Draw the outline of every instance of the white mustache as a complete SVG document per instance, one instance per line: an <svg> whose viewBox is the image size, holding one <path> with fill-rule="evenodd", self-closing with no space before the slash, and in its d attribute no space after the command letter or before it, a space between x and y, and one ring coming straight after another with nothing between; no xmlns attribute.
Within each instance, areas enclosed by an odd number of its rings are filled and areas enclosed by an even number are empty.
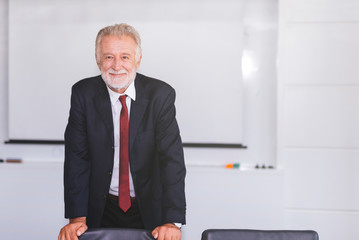
<svg viewBox="0 0 359 240"><path fill-rule="evenodd" d="M107 72L110 74L128 74L128 72L127 71L123 69L119 71L116 71L112 69L111 69Z"/></svg>

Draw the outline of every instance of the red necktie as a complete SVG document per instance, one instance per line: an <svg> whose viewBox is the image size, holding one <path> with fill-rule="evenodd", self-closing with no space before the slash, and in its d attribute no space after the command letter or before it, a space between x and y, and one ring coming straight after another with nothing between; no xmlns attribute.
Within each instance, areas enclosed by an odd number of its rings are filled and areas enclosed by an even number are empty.
<svg viewBox="0 0 359 240"><path fill-rule="evenodd" d="M129 123L128 112L126 104L126 95L122 95L124 96L120 96L120 101L122 105L120 116L120 162L119 185L119 205L121 209L125 212L130 208L131 204L130 194L129 181L129 147L128 143L129 137Z"/></svg>

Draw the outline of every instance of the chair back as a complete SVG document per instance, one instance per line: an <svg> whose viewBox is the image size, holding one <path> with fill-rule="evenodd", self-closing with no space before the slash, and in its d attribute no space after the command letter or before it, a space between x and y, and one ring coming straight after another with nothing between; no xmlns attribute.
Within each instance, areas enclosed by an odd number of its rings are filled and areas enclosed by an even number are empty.
<svg viewBox="0 0 359 240"><path fill-rule="evenodd" d="M318 240L319 238L317 232L310 230L258 230L236 229L207 229L202 234L202 240Z"/></svg>
<svg viewBox="0 0 359 240"><path fill-rule="evenodd" d="M79 238L79 240L132 240L154 240L154 239L149 231L141 229L117 229L107 228L103 228L101 229L91 229L87 231L82 235Z"/></svg>

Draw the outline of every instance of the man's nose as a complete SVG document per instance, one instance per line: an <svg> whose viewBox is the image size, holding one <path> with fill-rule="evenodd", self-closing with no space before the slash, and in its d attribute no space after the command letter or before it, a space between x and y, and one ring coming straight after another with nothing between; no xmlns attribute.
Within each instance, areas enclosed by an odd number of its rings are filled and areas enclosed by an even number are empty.
<svg viewBox="0 0 359 240"><path fill-rule="evenodd" d="M122 69L122 67L123 61L120 59L115 59L113 63L113 64L112 68L116 71L118 71Z"/></svg>

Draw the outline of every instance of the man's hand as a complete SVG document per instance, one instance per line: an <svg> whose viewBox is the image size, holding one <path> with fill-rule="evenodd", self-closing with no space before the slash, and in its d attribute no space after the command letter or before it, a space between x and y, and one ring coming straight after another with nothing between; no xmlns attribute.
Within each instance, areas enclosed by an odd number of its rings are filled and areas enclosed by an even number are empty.
<svg viewBox="0 0 359 240"><path fill-rule="evenodd" d="M78 240L78 236L82 235L88 228L86 224L86 217L80 217L76 218L70 219L70 223L64 226L60 231L58 238L58 240Z"/></svg>
<svg viewBox="0 0 359 240"><path fill-rule="evenodd" d="M171 223L168 223L161 226L155 228L152 232L153 237L158 240L180 240L181 238L181 231L178 227Z"/></svg>

